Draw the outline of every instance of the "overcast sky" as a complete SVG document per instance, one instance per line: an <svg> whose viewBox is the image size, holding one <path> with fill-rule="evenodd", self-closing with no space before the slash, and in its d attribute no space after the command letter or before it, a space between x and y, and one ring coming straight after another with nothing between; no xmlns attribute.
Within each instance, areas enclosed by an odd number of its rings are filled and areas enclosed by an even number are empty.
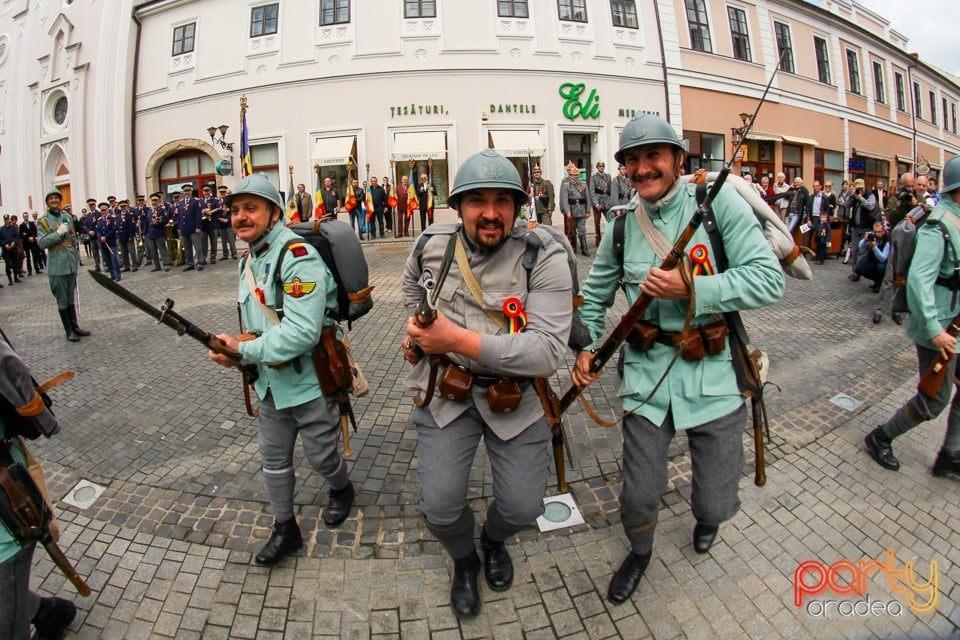
<svg viewBox="0 0 960 640"><path fill-rule="evenodd" d="M860 4L888 19L894 29L908 38L908 52L918 52L923 61L930 63L960 77L960 40L955 31L960 21L960 0L923 0L919 2L908 0L862 0Z"/></svg>

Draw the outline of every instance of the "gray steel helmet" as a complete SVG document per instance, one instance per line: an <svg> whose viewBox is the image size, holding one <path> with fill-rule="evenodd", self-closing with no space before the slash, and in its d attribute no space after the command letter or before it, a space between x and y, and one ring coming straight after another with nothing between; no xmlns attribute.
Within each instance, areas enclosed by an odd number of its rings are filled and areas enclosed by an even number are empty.
<svg viewBox="0 0 960 640"><path fill-rule="evenodd" d="M286 207L276 186L262 173L256 173L250 175L243 179L237 184L232 193L224 198L224 202L225 206L230 207L234 197L239 195L246 194L255 195L263 198L274 204L282 210Z"/></svg>
<svg viewBox="0 0 960 640"><path fill-rule="evenodd" d="M456 210L463 194L474 189L489 188L507 189L513 192L518 211L521 204L526 201L528 197L522 186L520 175L512 163L492 149L486 149L469 157L461 166L456 174L451 193L448 199L448 204Z"/></svg>
<svg viewBox="0 0 960 640"><path fill-rule="evenodd" d="M57 188L53 187L47 192L44 197L44 204L50 196L55 195L59 197L62 201L63 197L61 192Z"/></svg>
<svg viewBox="0 0 960 640"><path fill-rule="evenodd" d="M644 113L634 116L624 127L619 138L619 149L614 155L616 162L624 164L623 152L628 149L653 144L669 144L684 152L684 147L675 130L668 122L659 116Z"/></svg>
<svg viewBox="0 0 960 640"><path fill-rule="evenodd" d="M945 163L940 179L941 183L941 193L945 194L949 192L960 188L960 156L954 156Z"/></svg>

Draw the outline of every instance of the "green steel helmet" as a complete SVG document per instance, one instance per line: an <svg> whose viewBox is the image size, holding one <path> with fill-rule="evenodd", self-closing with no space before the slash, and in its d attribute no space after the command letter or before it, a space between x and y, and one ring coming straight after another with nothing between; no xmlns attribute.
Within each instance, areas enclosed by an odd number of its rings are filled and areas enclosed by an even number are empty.
<svg viewBox="0 0 960 640"><path fill-rule="evenodd" d="M619 150L613 155L618 163L624 164L623 152L628 149L653 144L669 144L684 152L684 147L675 130L667 121L660 117L650 114L645 113L634 116L624 127L619 138Z"/></svg>
<svg viewBox="0 0 960 640"><path fill-rule="evenodd" d="M492 149L486 149L469 157L460 167L456 174L451 193L448 199L448 204L456 210L463 194L474 189L491 188L507 189L513 193L518 212L521 204L526 201L528 197L522 186L519 173L512 163Z"/></svg>
<svg viewBox="0 0 960 640"><path fill-rule="evenodd" d="M945 194L952 191L960 188L960 156L954 156L945 163L940 179L941 185L941 193Z"/></svg>
<svg viewBox="0 0 960 640"><path fill-rule="evenodd" d="M239 195L246 194L255 195L263 198L283 210L285 207L284 203L276 186L262 173L255 173L244 178L237 184L232 193L224 198L224 202L225 206L230 207L234 197Z"/></svg>
<svg viewBox="0 0 960 640"><path fill-rule="evenodd" d="M47 199L52 196L56 196L62 200L63 198L62 193L58 189L54 187L47 192L44 197L44 203L46 203Z"/></svg>

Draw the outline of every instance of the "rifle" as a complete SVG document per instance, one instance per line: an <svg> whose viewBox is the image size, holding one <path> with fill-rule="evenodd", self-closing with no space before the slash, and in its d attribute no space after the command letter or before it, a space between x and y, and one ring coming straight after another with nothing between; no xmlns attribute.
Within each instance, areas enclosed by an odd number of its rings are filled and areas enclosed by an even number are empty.
<svg viewBox="0 0 960 640"><path fill-rule="evenodd" d="M314 348L311 354L315 372L323 395L334 399L339 406L341 433L344 446L343 455L348 458L352 455L349 444L349 426L352 425L355 433L357 429L355 418L349 398L349 393L352 387L352 375L344 344L336 338L337 326L331 326L322 330L320 342Z"/></svg>
<svg viewBox="0 0 960 640"><path fill-rule="evenodd" d="M157 319L158 324L164 324L173 329L181 336L185 334L203 344L211 351L225 356L233 362L233 366L242 373L245 405L248 415L256 417L259 412L252 407L250 388L258 376L256 365L251 364L245 365L241 364L241 354L225 344L215 335L203 330L173 310L175 300L167 298L159 310L104 274L89 270L88 272L96 282L136 308Z"/></svg>
<svg viewBox="0 0 960 640"><path fill-rule="evenodd" d="M943 383L944 378L948 370L948 365L953 356L949 358L944 358L940 350L934 360L920 378L918 385L918 391L926 397L930 399L935 399ZM960 314L951 321L951 322L945 330L950 336L957 337L960 333Z"/></svg>
<svg viewBox="0 0 960 640"><path fill-rule="evenodd" d="M70 581L81 596L91 595L91 589L77 572L53 538L50 528L52 513L39 488L25 467L13 459L7 443L3 442L0 446L0 457L3 463L0 467L0 491L4 495L0 502L0 519L21 544L36 541L42 544L56 566Z"/></svg>
<svg viewBox="0 0 960 640"><path fill-rule="evenodd" d="M449 272L453 259L457 236L459 232L459 227L451 236L445 251L438 278L434 278L432 271L428 268L423 269L418 283L422 290L421 298L416 306L413 318L416 325L421 328L429 327L437 319L437 302L440 290ZM424 398L418 395L413 398L417 407L426 408L432 400L436 385L438 370L443 357L439 354L430 355L430 371L427 390ZM425 354L422 349L408 338L408 345L421 359Z"/></svg>
<svg viewBox="0 0 960 640"><path fill-rule="evenodd" d="M574 460L562 424L562 413L559 399L546 378L533 378L534 387L543 407L545 417L551 429L552 436L551 440L557 477L557 487L559 492L567 493L567 484L565 474L564 451L568 459Z"/></svg>

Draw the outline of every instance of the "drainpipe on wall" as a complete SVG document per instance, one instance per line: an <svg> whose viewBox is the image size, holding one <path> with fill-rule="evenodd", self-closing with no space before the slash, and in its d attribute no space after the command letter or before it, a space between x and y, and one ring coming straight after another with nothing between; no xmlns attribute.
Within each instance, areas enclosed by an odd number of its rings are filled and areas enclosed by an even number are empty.
<svg viewBox="0 0 960 640"><path fill-rule="evenodd" d="M668 76L661 21L659 10L658 0L654 0L653 4L655 12L655 16L657 25L657 30L661 54L662 66L664 83L665 103L665 121L671 122L668 80Z"/></svg>
<svg viewBox="0 0 960 640"><path fill-rule="evenodd" d="M912 143L912 157L913 165L911 168L913 173L916 174L918 159L917 128L916 127L916 107L919 96L916 91L912 76L912 70L918 66L912 63L908 68L909 95L911 96L911 109ZM912 52L911 56L918 60L918 54Z"/></svg>
<svg viewBox="0 0 960 640"><path fill-rule="evenodd" d="M137 128L136 99L136 90L138 77L140 46L142 30L142 24L139 20L136 14L137 8L133 7L132 19L136 25L135 47L133 63L132 85L130 89L131 110L130 119L131 117L130 125L131 129L130 142L132 175L134 182L134 193L138 191L136 184L138 179L137 156ZM147 196L150 189L146 183L143 195Z"/></svg>

